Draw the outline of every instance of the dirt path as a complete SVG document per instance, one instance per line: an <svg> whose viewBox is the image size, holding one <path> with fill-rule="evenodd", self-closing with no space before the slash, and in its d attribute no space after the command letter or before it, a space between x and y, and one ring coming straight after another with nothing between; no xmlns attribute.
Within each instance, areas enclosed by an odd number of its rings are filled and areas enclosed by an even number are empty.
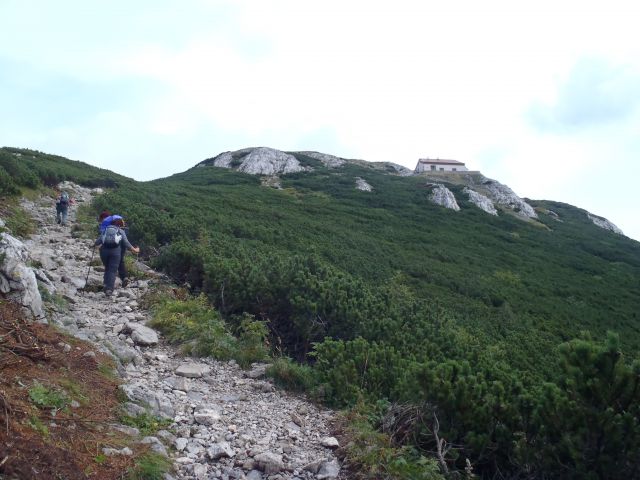
<svg viewBox="0 0 640 480"><path fill-rule="evenodd" d="M143 413L146 409L173 422L167 429L143 440L155 450L171 456L177 469L172 478L219 479L322 479L341 478L339 465L332 451L334 439L330 438L329 424L333 414L303 399L275 389L272 384L262 378L263 367L245 373L233 362L220 362L209 359L189 359L162 341L154 331L144 326L150 314L141 307L138 300L150 286L150 281L133 282L128 288L121 288L117 279L115 296L108 298L101 293L82 292L92 251L92 241L71 236L78 205L70 207L68 227L55 225L55 212L50 197L35 202L23 201L23 205L38 223L38 232L27 243L31 257L38 267L37 277L56 298L64 298L69 306L53 312L51 320L75 336L95 343L100 349L110 352L118 360L123 381L121 388L129 400L124 406L131 415ZM95 191L66 183L64 187L79 203L90 202ZM102 273L92 267L88 284L102 284Z"/></svg>

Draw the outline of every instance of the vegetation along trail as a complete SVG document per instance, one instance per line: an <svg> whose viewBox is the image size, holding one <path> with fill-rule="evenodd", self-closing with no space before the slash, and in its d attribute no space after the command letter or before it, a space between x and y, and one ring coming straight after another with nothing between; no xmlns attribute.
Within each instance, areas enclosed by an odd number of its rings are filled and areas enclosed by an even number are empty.
<svg viewBox="0 0 640 480"><path fill-rule="evenodd" d="M164 419L165 429L140 441L151 444L152 450L169 456L175 464L174 477L201 479L322 479L341 478L339 463L332 450L338 446L336 439L329 435L333 413L303 399L275 389L272 384L263 379L265 366L256 364L248 371L243 371L234 361L222 362L208 358L190 359L162 340L154 330L145 325L151 317L142 300L159 282L160 276L151 270L124 288L118 282L113 297L105 297L98 287L102 284L102 269L95 253L85 289L85 279L92 256L92 242L86 238L75 238L77 205L88 203L98 191L65 182L62 186L78 202L69 209L69 226L56 226L51 198L43 197L35 201L22 200L22 205L39 224L38 232L27 242L32 260L38 267L38 275L50 291L68 302L68 309L59 308L52 315L52 322L61 326L76 337L93 342L102 350L115 355L123 382L119 387L126 398L124 406L129 416L156 416ZM112 448L104 451L105 455L128 455L127 449Z"/></svg>

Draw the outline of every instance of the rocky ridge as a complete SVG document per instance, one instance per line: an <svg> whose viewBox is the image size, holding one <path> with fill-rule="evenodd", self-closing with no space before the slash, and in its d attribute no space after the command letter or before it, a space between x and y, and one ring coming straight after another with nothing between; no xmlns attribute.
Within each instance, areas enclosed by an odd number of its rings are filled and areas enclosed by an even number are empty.
<svg viewBox="0 0 640 480"><path fill-rule="evenodd" d="M406 176L419 175L435 182L436 187L429 196L430 201L456 211L461 210L453 192L442 183L464 185L463 192L468 198L469 202L494 217L499 215L498 206L502 212L512 212L516 217L526 221L536 220L538 216L535 209L509 187L495 180L487 178L478 172L433 173L429 172L417 173L403 166L389 162L368 162L361 160L349 160L331 155L312 151L293 152L321 161L326 168L337 169L349 163L383 171L391 175ZM223 153L199 163L196 167L210 166L233 169L246 173L262 176L261 185L281 189L280 175L314 170L309 166L304 167L294 155L276 149L265 147L257 147ZM604 218L587 213L588 218L598 227L623 235L622 231L615 225ZM372 192L373 188L365 178L356 177L355 189ZM562 221L555 212L546 213L558 221Z"/></svg>
<svg viewBox="0 0 640 480"><path fill-rule="evenodd" d="M92 255L92 241L71 237L70 228L54 224L53 199L43 198L35 202L23 201L23 205L38 222L39 232L25 243L31 261L41 266L37 274L39 282L48 293L63 299L68 305L68 310L51 305L50 320L78 338L92 342L101 350L109 353L116 359L123 382L120 388L128 400L124 408L133 416L149 411L170 420L172 426L152 437L141 438L135 428L115 424L112 428L129 433L156 452L172 457L176 472L164 478L203 479L325 479L342 478L338 461L333 453L337 441L329 435L333 413L292 395L278 390L264 378L265 365L258 365L250 372L243 372L235 362L219 362L208 358L198 359L186 358L174 348L165 344L155 331L145 325L150 315L140 305L140 298L152 285L154 280L133 281L127 289L117 284L116 294L111 298L83 289L88 274L88 285L102 285L101 267L88 268ZM67 184L65 188L80 203L87 202L98 192ZM102 450L104 455L130 455L132 451L115 447ZM77 206L71 206L68 221L73 226ZM152 278L159 274L149 271Z"/></svg>

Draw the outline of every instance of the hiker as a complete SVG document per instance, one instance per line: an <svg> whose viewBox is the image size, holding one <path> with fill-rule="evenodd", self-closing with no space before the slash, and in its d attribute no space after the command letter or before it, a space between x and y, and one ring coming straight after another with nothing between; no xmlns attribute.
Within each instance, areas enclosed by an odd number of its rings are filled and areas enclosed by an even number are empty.
<svg viewBox="0 0 640 480"><path fill-rule="evenodd" d="M103 232L98 237L94 243L94 246L100 246L100 257L105 268L104 277L104 291L106 296L112 296L114 288L116 276L123 252L123 249L128 249L135 253L139 253L139 248L131 245L123 229L116 224L111 224L105 228ZM115 220L122 225L121 220Z"/></svg>
<svg viewBox="0 0 640 480"><path fill-rule="evenodd" d="M62 191L56 202L56 222L65 226L67 221L68 209L69 205L71 202L69 195L66 191Z"/></svg>
<svg viewBox="0 0 640 480"><path fill-rule="evenodd" d="M111 214L108 210L104 210L98 217L99 224L98 228L101 235L109 225L113 224L123 229L126 234L128 230L125 225L123 217ZM121 249L121 256L118 268L118 275L121 281L122 287L126 287L129 282L127 278L127 274L125 262L125 257L127 249L123 243Z"/></svg>

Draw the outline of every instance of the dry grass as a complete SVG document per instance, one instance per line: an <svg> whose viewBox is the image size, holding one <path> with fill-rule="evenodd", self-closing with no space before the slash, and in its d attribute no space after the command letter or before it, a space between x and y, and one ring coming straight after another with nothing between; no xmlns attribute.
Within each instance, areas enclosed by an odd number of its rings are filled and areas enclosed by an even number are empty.
<svg viewBox="0 0 640 480"><path fill-rule="evenodd" d="M23 319L19 307L0 300L0 478L77 479L109 479L124 478L128 469L133 468L136 456L144 453L142 449L129 445L137 454L132 457L103 457L102 447L121 447L132 440L113 430L109 425L117 422L117 382L101 373L112 361L97 351L94 356L84 354L93 350L89 344L72 339L47 326L28 322ZM72 347L65 352L65 343Z"/></svg>

